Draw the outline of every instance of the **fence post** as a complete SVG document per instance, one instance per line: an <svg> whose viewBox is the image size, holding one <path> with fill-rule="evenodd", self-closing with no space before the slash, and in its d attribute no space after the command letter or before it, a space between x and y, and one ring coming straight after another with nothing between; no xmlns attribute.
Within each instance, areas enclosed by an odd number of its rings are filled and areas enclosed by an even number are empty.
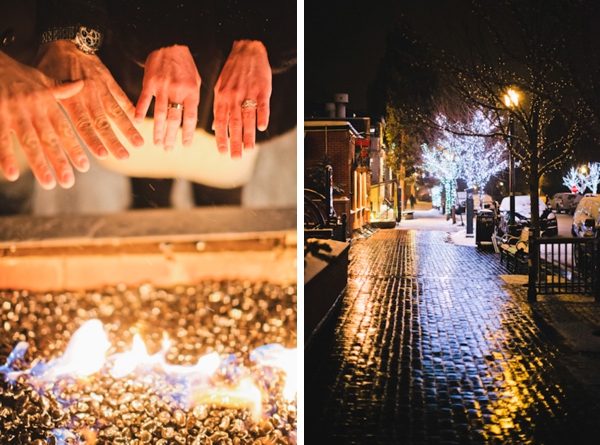
<svg viewBox="0 0 600 445"><path fill-rule="evenodd" d="M529 241L530 248L529 249L529 257L528 262L529 270L528 285L527 298L529 302L537 302L536 282L539 260L539 247L538 242L535 236L531 235Z"/></svg>
<svg viewBox="0 0 600 445"><path fill-rule="evenodd" d="M600 273L600 240L597 235L594 240L594 245L593 247L595 259L595 267L593 271L592 285L594 286L594 297L596 302L600 302L600 277L599 279Z"/></svg>

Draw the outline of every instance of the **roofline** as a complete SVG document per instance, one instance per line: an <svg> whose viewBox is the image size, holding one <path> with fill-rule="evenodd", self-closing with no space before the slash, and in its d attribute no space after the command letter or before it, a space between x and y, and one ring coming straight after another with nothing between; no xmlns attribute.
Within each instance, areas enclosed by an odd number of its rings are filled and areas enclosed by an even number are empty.
<svg viewBox="0 0 600 445"><path fill-rule="evenodd" d="M332 127L336 127L341 128L346 127L353 133L358 137L362 137L360 132L355 129L350 122L346 121L338 121L320 120L315 121L304 121L304 127L321 127L325 128Z"/></svg>

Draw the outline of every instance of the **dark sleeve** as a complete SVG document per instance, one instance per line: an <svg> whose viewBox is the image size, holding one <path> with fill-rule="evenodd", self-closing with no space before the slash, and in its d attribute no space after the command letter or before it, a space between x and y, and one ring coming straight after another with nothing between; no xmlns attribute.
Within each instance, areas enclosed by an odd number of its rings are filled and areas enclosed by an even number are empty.
<svg viewBox="0 0 600 445"><path fill-rule="evenodd" d="M178 44L188 46L195 58L210 58L211 54L229 54L234 41L244 39L261 40L267 49L271 65L274 72L282 71L296 63L296 2L288 0L256 0L252 1L220 0L163 0L159 1L145 0L107 0L112 26L127 51L138 62L142 64L151 52L157 49Z"/></svg>
<svg viewBox="0 0 600 445"><path fill-rule="evenodd" d="M234 41L241 40L258 40L264 43L268 51L270 63L274 73L282 71L296 63L297 47L296 37L297 15L297 2L288 0L226 0L217 3L221 6L217 28L217 36L226 48L230 49Z"/></svg>
<svg viewBox="0 0 600 445"><path fill-rule="evenodd" d="M39 37L46 30L56 27L63 27L80 25L106 32L108 21L106 8L103 0L36 0L36 31Z"/></svg>

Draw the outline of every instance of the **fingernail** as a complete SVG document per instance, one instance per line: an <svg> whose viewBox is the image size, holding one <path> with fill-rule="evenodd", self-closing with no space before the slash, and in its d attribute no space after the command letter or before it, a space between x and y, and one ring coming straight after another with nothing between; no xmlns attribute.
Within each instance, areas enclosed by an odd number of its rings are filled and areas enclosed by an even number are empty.
<svg viewBox="0 0 600 445"><path fill-rule="evenodd" d="M16 167L12 166L8 168L6 174L8 180L11 181L15 181L17 178L18 180L19 173L18 169Z"/></svg>
<svg viewBox="0 0 600 445"><path fill-rule="evenodd" d="M265 125L260 125L257 127L259 131L265 131L267 128L267 126Z"/></svg>
<svg viewBox="0 0 600 445"><path fill-rule="evenodd" d="M133 140L134 146L139 147L143 145L144 144L144 140L143 139L139 134L135 134L133 137Z"/></svg>
<svg viewBox="0 0 600 445"><path fill-rule="evenodd" d="M79 166L81 170L86 171L90 168L90 164L88 159L84 157L81 157L79 161Z"/></svg>
<svg viewBox="0 0 600 445"><path fill-rule="evenodd" d="M129 154L126 149L119 149L117 153L118 158L122 160L129 158L130 155Z"/></svg>
<svg viewBox="0 0 600 445"><path fill-rule="evenodd" d="M49 172L44 175L43 179L44 183L42 184L44 188L48 190L54 188L56 184L55 177Z"/></svg>
<svg viewBox="0 0 600 445"><path fill-rule="evenodd" d="M173 145L165 145L164 150L166 151L164 152L169 152L173 151L174 147Z"/></svg>
<svg viewBox="0 0 600 445"><path fill-rule="evenodd" d="M74 178L73 174L70 172L64 172L62 176L63 186L64 187L69 187L73 185L75 179Z"/></svg>
<svg viewBox="0 0 600 445"><path fill-rule="evenodd" d="M108 152L104 147L100 147L96 150L98 157L100 157L102 159L106 158L108 156Z"/></svg>
<svg viewBox="0 0 600 445"><path fill-rule="evenodd" d="M185 147L189 147L191 144L191 140L187 139L183 141L183 144Z"/></svg>
<svg viewBox="0 0 600 445"><path fill-rule="evenodd" d="M157 146L161 146L163 145L163 141L159 139L154 139L154 145Z"/></svg>
<svg viewBox="0 0 600 445"><path fill-rule="evenodd" d="M234 159L241 159L242 155L242 153L240 152L232 152L231 154L231 158Z"/></svg>
<svg viewBox="0 0 600 445"><path fill-rule="evenodd" d="M219 145L218 147L218 151L222 154L223 154L227 153L228 149L227 151L227 146L225 145Z"/></svg>

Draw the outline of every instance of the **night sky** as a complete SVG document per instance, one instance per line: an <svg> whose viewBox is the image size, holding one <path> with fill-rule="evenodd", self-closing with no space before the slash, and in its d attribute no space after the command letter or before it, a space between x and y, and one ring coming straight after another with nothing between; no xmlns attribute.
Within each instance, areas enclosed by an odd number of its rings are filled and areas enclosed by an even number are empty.
<svg viewBox="0 0 600 445"><path fill-rule="evenodd" d="M453 14L453 1L431 0L385 0L374 2L351 0L342 3L317 0L306 0L305 5L305 25L304 29L305 51L305 88L306 114L315 108L323 108L322 103L331 102L334 93L348 93L350 102L347 108L367 112L367 91L369 83L375 78L378 63L384 53L387 34L397 26L403 16L422 26L430 27L434 34L439 31L441 22Z"/></svg>

